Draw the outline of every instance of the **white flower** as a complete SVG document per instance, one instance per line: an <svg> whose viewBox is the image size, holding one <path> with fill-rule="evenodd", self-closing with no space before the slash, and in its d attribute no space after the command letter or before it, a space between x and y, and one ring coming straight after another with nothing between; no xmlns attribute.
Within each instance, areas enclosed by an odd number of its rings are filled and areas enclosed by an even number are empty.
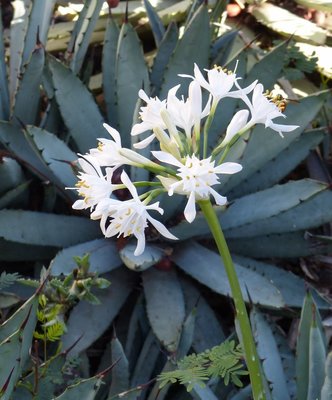
<svg viewBox="0 0 332 400"><path fill-rule="evenodd" d="M176 127L173 122L172 119L166 109L166 100L160 101L157 97L153 98L149 98L143 90L139 90L139 96L148 104L144 107L141 107L140 117L142 122L134 125L131 132L132 137L138 135L148 130L152 130L154 132L146 138L137 143L133 146L138 149L144 149L156 138L159 140L161 147L169 151L179 153L178 148L181 144L181 142ZM169 134L166 133L165 129L168 129Z"/></svg>
<svg viewBox="0 0 332 400"><path fill-rule="evenodd" d="M153 151L153 155L161 161L178 167L177 178L165 178L158 176L161 182L167 189L170 196L174 193L184 194L188 196L188 201L184 211L185 218L191 223L195 219L196 211L195 202L198 200L208 199L212 195L218 205L223 205L227 202L227 198L219 194L219 193L211 187L219 183L218 174L232 174L241 171L242 167L240 164L227 162L215 167L215 162L211 161L211 157L200 160L194 155L186 157L184 165L171 155L165 152L159 151Z"/></svg>
<svg viewBox="0 0 332 400"><path fill-rule="evenodd" d="M171 239L178 239L171 234L163 224L149 215L148 211L153 210L163 214L163 210L159 206L159 202L147 205L139 199L137 191L124 170L121 175L121 181L128 189L132 196L132 199L124 201L109 198L102 201L97 205L95 210L91 215L91 219L101 219L100 225L105 237L119 236L122 235L125 237L133 235L137 238L137 246L134 254L137 256L143 253L145 246L145 236L144 231L149 221L155 228L159 232L165 237Z"/></svg>
<svg viewBox="0 0 332 400"><path fill-rule="evenodd" d="M271 100L268 99L263 93L264 88L262 84L257 84L253 91L252 102L245 96L243 100L248 106L250 110L251 114L251 118L247 125L246 129L248 129L254 125L254 124L261 123L279 133L283 137L282 132L289 132L295 130L299 126L291 125L283 125L274 123L272 120L278 117L286 117Z"/></svg>
<svg viewBox="0 0 332 400"><path fill-rule="evenodd" d="M117 130L106 124L102 124L112 137L114 139L112 140L101 138L97 140L99 140L99 144L98 148L90 149L90 155L97 160L100 166L111 166L115 169L123 165L129 165L141 167L148 165L153 167L157 166L145 157L130 149L124 148L122 147L120 134Z"/></svg>
<svg viewBox="0 0 332 400"><path fill-rule="evenodd" d="M174 152L174 146L181 149L182 145L178 129L183 129L189 142L191 142L192 132L192 128L195 127L195 131L199 132L201 121L210 111L210 102L208 102L202 111L202 97L200 85L194 80L189 86L189 92L187 100L177 98L176 94L180 86L180 84L170 89L168 93L167 100L160 101L157 97L153 98L149 98L143 90L140 90L139 95L147 104L145 107L141 107L140 117L142 122L133 126L131 133L134 136L149 130L153 130L153 133L145 139L139 142L134 144L134 147L141 149L149 145L156 136L158 140L162 139L163 147L173 148L172 152ZM167 129L168 135L165 133Z"/></svg>
<svg viewBox="0 0 332 400"><path fill-rule="evenodd" d="M139 97L146 102L146 106L141 107L139 115L142 122L134 125L131 131L131 135L134 136L138 135L146 131L156 128L162 129L162 130L167 128L161 116L161 111L166 109L166 100L160 101L157 97L153 98L149 98L142 88L139 92ZM156 136L152 133L150 136L138 143L134 144L134 148L144 148L148 146Z"/></svg>
<svg viewBox="0 0 332 400"><path fill-rule="evenodd" d="M230 72L230 73L225 72L220 68L215 68L207 70L207 80L205 79L198 66L195 63L194 68L194 76L186 75L179 75L185 77L189 77L195 80L199 83L201 87L205 88L211 95L213 99L211 108L214 109L218 103L221 99L226 97L241 98L253 90L253 89L256 84L256 82L253 83L246 88L240 88L237 84L236 86L240 89L232 91L231 90L238 79L235 73Z"/></svg>
<svg viewBox="0 0 332 400"><path fill-rule="evenodd" d="M98 148L94 148L90 150L90 154L99 162L100 166L105 166L118 167L124 165L137 165L129 160L119 152L124 148L122 148L121 139L119 132L115 129L108 125L109 124L104 123L103 126L108 132L111 136L113 140L101 138L98 139L99 143Z"/></svg>
<svg viewBox="0 0 332 400"><path fill-rule="evenodd" d="M106 168L106 175L104 176L99 165L93 157L89 155L86 155L81 158L78 161L83 172L79 172L78 176L79 180L76 184L76 188L70 188L77 190L80 196L85 198L78 200L71 206L75 209L83 209L92 208L102 200L109 197L116 187L116 186L111 183L114 168Z"/></svg>
<svg viewBox="0 0 332 400"><path fill-rule="evenodd" d="M171 89L169 91L167 99L167 112L169 113L170 119L177 127L183 129L185 132L187 139L191 140L192 128L195 127L195 130L200 129L201 119L208 115L210 111L210 102L208 102L202 111L202 95L200 86L195 80L189 84L188 97L186 100L177 98L176 93L180 86L178 85ZM166 124L170 132L169 124Z"/></svg>

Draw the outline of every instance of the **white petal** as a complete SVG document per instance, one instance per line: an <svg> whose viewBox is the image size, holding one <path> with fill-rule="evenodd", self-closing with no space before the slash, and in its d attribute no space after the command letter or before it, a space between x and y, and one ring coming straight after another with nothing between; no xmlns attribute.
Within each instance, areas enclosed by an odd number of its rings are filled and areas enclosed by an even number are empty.
<svg viewBox="0 0 332 400"><path fill-rule="evenodd" d="M178 74L179 77L182 77L194 79L194 76L186 74Z"/></svg>
<svg viewBox="0 0 332 400"><path fill-rule="evenodd" d="M143 89L140 89L138 93L139 97L147 103L148 103L150 99Z"/></svg>
<svg viewBox="0 0 332 400"><path fill-rule="evenodd" d="M239 110L233 117L230 123L227 128L226 133L226 135L222 143L225 145L230 142L235 135L246 125L248 118L249 114L249 110Z"/></svg>
<svg viewBox="0 0 332 400"><path fill-rule="evenodd" d="M258 83L255 87L253 91L253 95L252 99L254 104L257 100L259 100L262 95L263 97L263 91L264 89L262 84L260 83Z"/></svg>
<svg viewBox="0 0 332 400"><path fill-rule="evenodd" d="M179 84L170 89L168 93L167 102L172 99L169 98L173 97L176 97L176 94L181 85Z"/></svg>
<svg viewBox="0 0 332 400"><path fill-rule="evenodd" d="M176 180L168 189L168 195L171 196L175 193L174 192L181 194L186 194L189 192L184 192L180 190L178 190L178 186L179 187L183 185L183 181L181 180Z"/></svg>
<svg viewBox="0 0 332 400"><path fill-rule="evenodd" d="M199 119L201 118L202 106L202 95L201 88L197 81L196 82L195 80L190 83L189 88L189 97L191 101L191 112L194 117Z"/></svg>
<svg viewBox="0 0 332 400"><path fill-rule="evenodd" d="M114 167L108 167L105 169L106 175L106 180L110 182L112 181L113 174L114 172L118 167L118 166ZM113 186L112 184L111 186Z"/></svg>
<svg viewBox="0 0 332 400"><path fill-rule="evenodd" d="M218 174L233 174L238 172L242 170L242 165L237 163L231 162L226 162L222 164L216 167L215 166L214 172Z"/></svg>
<svg viewBox="0 0 332 400"><path fill-rule="evenodd" d="M160 161L169 164L174 165L181 168L182 166L183 168L183 164L177 160L174 156L169 153L162 151L152 151L153 156Z"/></svg>
<svg viewBox="0 0 332 400"><path fill-rule="evenodd" d="M207 116L210 112L211 108L211 103L212 97L210 94L207 102L204 108L204 109L201 114L201 118L203 118Z"/></svg>
<svg viewBox="0 0 332 400"><path fill-rule="evenodd" d="M237 82L236 81L236 86L245 94L247 94L253 91L253 89L257 86L258 80L256 80L253 82L248 86L244 88L241 88Z"/></svg>
<svg viewBox="0 0 332 400"><path fill-rule="evenodd" d="M184 211L184 215L186 219L189 223L193 222L196 216L195 196L195 193L193 192L191 192L186 206Z"/></svg>
<svg viewBox="0 0 332 400"><path fill-rule="evenodd" d="M145 148L154 140L155 136L154 134L153 134L142 140L140 142L133 144L134 148L138 149L142 149Z"/></svg>
<svg viewBox="0 0 332 400"><path fill-rule="evenodd" d="M210 91L211 87L210 86L204 77L199 68L196 63L194 66L194 74L195 78L200 85L207 90Z"/></svg>
<svg viewBox="0 0 332 400"><path fill-rule="evenodd" d="M97 158L91 154L87 154L83 155L79 154L82 158L79 158L78 161L80 165L84 172L91 175L95 175L102 176L102 172Z"/></svg>
<svg viewBox="0 0 332 400"><path fill-rule="evenodd" d="M106 235L106 223L108 218L107 214L103 214L102 216L101 214L100 227L103 233L105 237Z"/></svg>
<svg viewBox="0 0 332 400"><path fill-rule="evenodd" d="M230 97L240 98L243 102L244 101L246 105L247 105L251 112L252 114L253 112L253 107L251 102L247 96L247 94L251 92L256 86L258 81L257 80L255 81L247 87L243 89L240 87L237 81L235 81L235 86L240 90L237 90L228 94L229 98Z"/></svg>
<svg viewBox="0 0 332 400"><path fill-rule="evenodd" d="M75 209L79 210L88 208L88 207L84 200L80 199L80 200L75 201L73 205L72 206L73 209Z"/></svg>
<svg viewBox="0 0 332 400"><path fill-rule="evenodd" d="M164 214L164 210L160 207L159 206L160 202L158 202L160 201L156 202L152 204L150 204L146 206L145 207L146 210L154 210L158 212L162 215Z"/></svg>
<svg viewBox="0 0 332 400"><path fill-rule="evenodd" d="M276 131L283 137L282 132L289 132L294 130L298 128L300 126L292 125L288 125L276 124L271 121L268 121L266 125L268 127Z"/></svg>
<svg viewBox="0 0 332 400"><path fill-rule="evenodd" d="M165 237L169 239L178 240L178 238L171 233L162 223L157 220L153 218L149 215L147 218L150 222L157 230L160 233Z"/></svg>
<svg viewBox="0 0 332 400"><path fill-rule="evenodd" d="M140 134L146 131L151 129L151 124L148 123L144 121L143 122L135 124L132 128L131 133L132 136L135 136Z"/></svg>
<svg viewBox="0 0 332 400"><path fill-rule="evenodd" d="M227 203L227 197L222 196L217 192L213 189L211 187L210 192L214 198L217 205L221 206Z"/></svg>
<svg viewBox="0 0 332 400"><path fill-rule="evenodd" d="M105 123L104 122L103 126L108 132L112 137L116 144L120 147L121 147L121 138L119 132L117 130L113 128L109 125Z"/></svg>
<svg viewBox="0 0 332 400"><path fill-rule="evenodd" d="M121 174L121 179L122 183L126 186L129 191L134 199L139 202L141 203L138 197L138 194L136 189L126 172L123 170Z"/></svg>
<svg viewBox="0 0 332 400"><path fill-rule="evenodd" d="M137 244L136 248L134 252L134 255L137 256L141 255L144 251L145 247L145 236L144 231L143 233L135 235L137 239Z"/></svg>

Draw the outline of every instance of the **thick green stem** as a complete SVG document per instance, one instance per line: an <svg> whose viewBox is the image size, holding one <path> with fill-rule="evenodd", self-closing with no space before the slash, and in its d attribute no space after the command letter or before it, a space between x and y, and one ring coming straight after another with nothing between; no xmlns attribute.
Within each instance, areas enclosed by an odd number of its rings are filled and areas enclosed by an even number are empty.
<svg viewBox="0 0 332 400"><path fill-rule="evenodd" d="M246 361L249 372L254 400L266 400L266 395L261 370L260 364L246 308L243 298L240 286L236 272L227 244L218 219L210 200L202 200L198 202L203 212L216 243L226 271L231 289L233 300L235 305L236 315L239 324Z"/></svg>

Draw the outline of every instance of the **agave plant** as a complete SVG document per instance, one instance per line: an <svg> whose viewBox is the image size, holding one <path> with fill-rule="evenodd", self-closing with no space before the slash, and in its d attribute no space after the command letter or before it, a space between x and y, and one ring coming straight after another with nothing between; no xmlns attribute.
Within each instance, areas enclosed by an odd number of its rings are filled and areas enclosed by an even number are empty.
<svg viewBox="0 0 332 400"><path fill-rule="evenodd" d="M302 9L322 15L329 13L332 9L331 3L327 1L296 0L295 2L299 6L298 10L295 8L292 10L265 1L254 4L250 1L246 2L253 5L249 7L249 11L258 22L282 36L295 38L296 44L296 48L304 55L308 57L316 57L316 69L324 76L329 79L332 77L332 70L329 61L331 54L331 49L329 45L329 23L318 20L315 24L315 19L308 20L298 15L300 10Z"/></svg>
<svg viewBox="0 0 332 400"><path fill-rule="evenodd" d="M99 107L83 81L88 75L88 68L83 63L102 1L87 1L76 23L65 60L60 61L50 54L45 54L49 18L54 2L24 1L26 12L19 24L13 25L16 39L11 41L11 55L9 69L10 85L7 84L4 50L1 46L0 79L1 112L0 139L2 146L0 214L1 260L8 268L16 268L11 262L30 262L32 266L51 262L51 275L69 274L75 267L74 257L90 253L91 270L105 276L113 284L98 294L100 306L80 302L71 312L66 322L67 331L62 338L63 349L68 349L79 339L71 353L88 362L88 349L115 323L120 336L109 341L98 367L99 375L71 388L61 399L90 394L108 366L117 361L107 382L92 399L117 398L118 393L127 392L126 398L144 398L152 400L159 393L158 399L166 398L170 386L159 389L160 382L144 385L161 371L170 371L192 349L198 353L221 343L227 337L205 293L230 296L230 289L216 252L205 242L211 237L205 221L200 214L190 226L181 219L181 197L161 201L164 209L163 223L179 238L179 243L164 242L153 233L143 255L135 256L133 243L102 238L98 224L70 208L77 196L64 188L74 186L76 181L76 152L84 153L96 145L96 138L107 138L107 133L101 125L105 121L120 131L123 146L130 147L135 145L129 131L137 121L140 104L136 97L141 88L162 100L179 81L178 74L192 74L194 62L202 69L216 63L233 70L238 60L238 71L247 86L257 78L269 89L281 75L286 43L279 45L250 68L248 60L256 52L248 46L236 55L231 51L236 32L219 35L213 23L219 19L222 2L218 2L210 17L206 6L197 1L189 11L181 39L176 24L171 23L166 30L151 6L145 1L157 47L151 70L146 64L140 40L127 18L120 28L112 18L108 19L103 48L102 73L105 114ZM293 258L328 252L329 244L306 234L309 229L315 228L331 220L331 195L328 184L306 178L279 184L326 136L326 128L306 129L323 106L327 94L323 92L306 97L296 104L289 104L285 112L289 124L301 126L293 134L280 138L259 125L233 148L231 156L245 166L241 172L223 180L223 192L230 201L229 207L216 210L231 248L245 299L256 307L253 314L258 344L270 331L262 315L262 308L276 313L299 312L305 293L305 284L301 278L271 263L256 259L277 258ZM196 384L188 396L186 390L178 389L177 398L244 398L250 391L249 385L240 391L213 379L203 389ZM277 376L272 388L273 398L295 398L294 371L281 363L278 375L273 374L274 362L263 362L263 368L268 381ZM229 99L222 109L218 109L210 131L208 146L212 149L216 146L238 106L237 99ZM13 334L26 337L23 361L27 357L31 334L25 333L24 317L3 335L4 339ZM2 391L10 396L18 377L13 360L13 380L7 385L8 374L2 381ZM128 170L132 179L146 180L146 171ZM66 354L53 360L55 369L61 370ZM13 398L31 398L31 394L22 388ZM315 295L318 308L327 308L328 304ZM273 356L280 360L281 352L276 345ZM160 346L173 355L169 361ZM37 322L32 311L27 321ZM199 283L208 288L202 294ZM283 351L289 352L282 337ZM24 350L15 344L15 352Z"/></svg>

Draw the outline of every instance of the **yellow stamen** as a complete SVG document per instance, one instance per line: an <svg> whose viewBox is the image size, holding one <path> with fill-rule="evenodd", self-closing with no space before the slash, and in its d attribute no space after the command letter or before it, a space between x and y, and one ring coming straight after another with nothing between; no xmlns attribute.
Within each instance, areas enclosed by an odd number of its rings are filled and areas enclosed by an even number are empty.
<svg viewBox="0 0 332 400"><path fill-rule="evenodd" d="M88 189L88 188L91 186L87 185L86 181L79 181L74 185L77 187L83 187Z"/></svg>

